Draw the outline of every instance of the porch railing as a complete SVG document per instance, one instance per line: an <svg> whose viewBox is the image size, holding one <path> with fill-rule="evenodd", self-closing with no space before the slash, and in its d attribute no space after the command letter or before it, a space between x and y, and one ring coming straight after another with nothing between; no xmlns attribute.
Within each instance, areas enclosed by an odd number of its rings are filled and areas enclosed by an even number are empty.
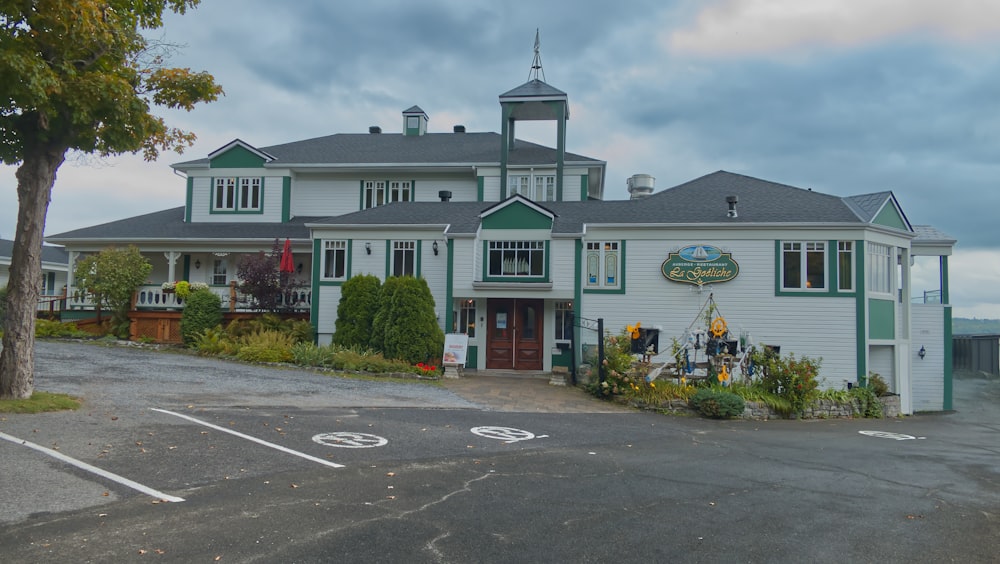
<svg viewBox="0 0 1000 564"><path fill-rule="evenodd" d="M152 284L140 286L136 293L135 310L181 310L184 305L184 300L178 298L173 291L164 291L160 285ZM213 285L208 288L220 298L223 309L229 311L254 311L246 306L247 301L240 296L232 285ZM289 293L287 299L288 309L300 311L307 311L311 306L311 289L301 289ZM67 309L92 310L94 306L89 296L72 291L66 299ZM286 303L283 295L279 301L282 306Z"/></svg>

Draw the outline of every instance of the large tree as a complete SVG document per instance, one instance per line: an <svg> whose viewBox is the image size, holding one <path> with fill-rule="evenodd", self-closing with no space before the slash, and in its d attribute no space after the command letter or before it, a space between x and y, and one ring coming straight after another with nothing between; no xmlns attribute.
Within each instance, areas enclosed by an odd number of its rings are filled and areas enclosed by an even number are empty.
<svg viewBox="0 0 1000 564"><path fill-rule="evenodd" d="M163 119L151 113L152 106L191 110L196 103L216 100L222 91L210 74L179 68L164 68L161 46L150 42L142 33L162 27L165 9L181 14L197 5L200 0L0 0L0 161L17 167L18 219L11 260L7 310L0 356L0 398L28 398L34 389L34 341L35 311L40 285L40 267L44 225L56 173L69 151L105 156L142 151L147 160L155 159L161 150L181 150L193 142L194 134L166 126Z"/></svg>

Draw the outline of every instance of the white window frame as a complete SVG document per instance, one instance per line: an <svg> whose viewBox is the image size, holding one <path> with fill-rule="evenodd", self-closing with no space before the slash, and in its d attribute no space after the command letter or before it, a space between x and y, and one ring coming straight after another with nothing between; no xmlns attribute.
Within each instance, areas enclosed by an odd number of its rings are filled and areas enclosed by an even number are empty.
<svg viewBox="0 0 1000 564"><path fill-rule="evenodd" d="M212 285L224 285L228 284L228 263L227 259L221 258L216 258L213 263L212 278ZM222 282L219 281L221 275Z"/></svg>
<svg viewBox="0 0 1000 564"><path fill-rule="evenodd" d="M215 177L212 195L212 210L224 212L254 212L261 211L263 207L263 177Z"/></svg>
<svg viewBox="0 0 1000 564"><path fill-rule="evenodd" d="M393 276L416 276L416 242L411 240L406 241L392 241L392 261L391 270Z"/></svg>
<svg viewBox="0 0 1000 564"><path fill-rule="evenodd" d="M365 180L363 183L363 209L368 209L395 202L406 202L413 201L414 191L414 182L409 180L394 180L390 181L380 180Z"/></svg>
<svg viewBox="0 0 1000 564"><path fill-rule="evenodd" d="M586 251L584 263L585 287L590 288L597 288L616 289L621 287L621 243L617 241L592 241L586 243Z"/></svg>
<svg viewBox="0 0 1000 564"><path fill-rule="evenodd" d="M893 246L869 241L866 245L866 270L868 282L868 291L873 293L891 295L895 292L893 282L894 270L893 266L895 253Z"/></svg>
<svg viewBox="0 0 1000 564"><path fill-rule="evenodd" d="M458 334L464 334L468 335L469 339L474 339L476 335L476 300L472 299L460 300L458 312L456 312L453 331Z"/></svg>
<svg viewBox="0 0 1000 564"><path fill-rule="evenodd" d="M344 280L347 276L347 251L348 245L346 240L323 240L322 270L321 271L323 280ZM339 268L340 272L336 272Z"/></svg>
<svg viewBox="0 0 1000 564"><path fill-rule="evenodd" d="M827 242L823 241L781 241L781 267L779 272L782 290L789 291L818 292L826 292L828 287ZM789 256L797 256L799 265L798 281L790 285L788 278L788 260ZM821 268L821 273L815 273L813 267ZM819 261L809 261L819 255ZM814 285L814 281L820 283Z"/></svg>
<svg viewBox="0 0 1000 564"><path fill-rule="evenodd" d="M855 245L853 241L838 241L837 270L837 290L843 292L849 292L854 291L855 277L855 264L854 253Z"/></svg>
<svg viewBox="0 0 1000 564"><path fill-rule="evenodd" d="M554 330L554 339L558 342L569 342L572 338L573 327L567 325L568 316L573 313L573 302L569 301L558 301L555 303L554 316L555 323ZM569 334L565 333L569 330Z"/></svg>
<svg viewBox="0 0 1000 564"><path fill-rule="evenodd" d="M556 201L556 175L531 172L529 173L516 173L508 175L508 191L509 195L519 194L533 201L539 202L544 201Z"/></svg>
<svg viewBox="0 0 1000 564"><path fill-rule="evenodd" d="M491 278L544 278L546 274L546 245L544 240L510 241L505 240L501 241L489 241L487 257L487 276Z"/></svg>

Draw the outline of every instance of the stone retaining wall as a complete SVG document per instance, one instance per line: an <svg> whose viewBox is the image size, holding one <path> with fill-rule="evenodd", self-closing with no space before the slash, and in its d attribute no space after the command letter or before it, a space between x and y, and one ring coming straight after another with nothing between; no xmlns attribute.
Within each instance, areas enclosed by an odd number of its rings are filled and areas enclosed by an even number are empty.
<svg viewBox="0 0 1000 564"><path fill-rule="evenodd" d="M830 400L819 400L795 418L810 419L854 418L860 416L860 405L856 402L848 405ZM698 412L690 407L686 401L678 399L673 399L659 405L648 405L633 401L627 401L629 405L636 408L656 410L679 415L690 415L701 416ZM787 419L788 417L771 409L764 403L747 401L745 405L744 412L741 418L748 420L764 420ZM879 398L883 406L884 417L898 417L900 413L900 400L898 394Z"/></svg>

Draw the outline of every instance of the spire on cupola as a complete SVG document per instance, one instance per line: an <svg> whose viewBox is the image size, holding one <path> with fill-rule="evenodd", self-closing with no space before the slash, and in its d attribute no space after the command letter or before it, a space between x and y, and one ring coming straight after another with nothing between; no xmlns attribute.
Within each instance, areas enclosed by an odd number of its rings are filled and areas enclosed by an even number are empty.
<svg viewBox="0 0 1000 564"><path fill-rule="evenodd" d="M534 80L540 80L545 83L545 77L540 55L540 38L539 29L536 27L536 34L534 44L534 56L531 68L529 72L529 81Z"/></svg>

